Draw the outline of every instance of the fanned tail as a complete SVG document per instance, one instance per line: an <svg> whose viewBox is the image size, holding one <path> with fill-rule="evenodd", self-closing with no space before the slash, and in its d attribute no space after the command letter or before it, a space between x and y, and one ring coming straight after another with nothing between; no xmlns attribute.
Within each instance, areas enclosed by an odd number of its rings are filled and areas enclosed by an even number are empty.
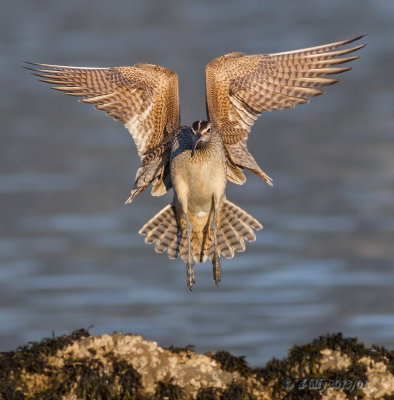
<svg viewBox="0 0 394 400"><path fill-rule="evenodd" d="M173 205L169 204L153 217L140 229L139 233L142 235L146 235L145 242L150 243L156 242L155 247L156 252L161 253L168 251L169 258L176 258L179 252L180 234L175 216L175 209Z"/></svg>
<svg viewBox="0 0 394 400"><path fill-rule="evenodd" d="M218 231L218 244L221 254L227 258L232 258L236 252L241 252L245 250L245 240L252 242L257 239L253 230L259 230L263 227L261 223L251 215L233 203L225 199L221 214L220 227ZM214 254L214 246L213 239L208 252L208 256L212 261Z"/></svg>
<svg viewBox="0 0 394 400"><path fill-rule="evenodd" d="M163 253L167 251L169 258L176 258L179 254L181 259L186 262L188 252L186 226L183 218L179 218L180 223L177 223L175 205L169 204L146 223L139 232L142 235L146 235L145 242L150 243L156 242L155 247L156 252ZM224 200L221 211L220 217L219 228L217 232L217 239L220 252L225 258L232 258L236 252L240 252L245 250L245 240L251 242L256 239L254 231L262 229L261 223L247 212L228 200ZM189 216L193 229L191 240L191 247L193 259L197 262L205 262L208 258L212 261L214 254L214 243L211 225L212 214L204 216L197 216L193 215Z"/></svg>

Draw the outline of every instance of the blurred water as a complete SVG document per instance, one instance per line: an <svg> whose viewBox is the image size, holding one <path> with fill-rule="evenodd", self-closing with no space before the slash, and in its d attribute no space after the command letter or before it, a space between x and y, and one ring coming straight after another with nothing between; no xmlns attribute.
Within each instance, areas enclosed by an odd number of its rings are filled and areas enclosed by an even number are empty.
<svg viewBox="0 0 394 400"><path fill-rule="evenodd" d="M307 0L280 2L244 1L192 2L119 1L115 4L97 0L57 2L6 1L0 14L0 112L2 121L0 187L0 351L8 350L26 342L92 325L92 334L116 331L139 333L165 346L195 344L199 352L224 348L260 365L270 358L284 356L288 347L306 342L326 332L342 331L347 336L358 336L362 341L394 347L394 203L394 132L393 91L394 4L389 0L374 2L358 0ZM204 66L211 59L230 51L267 52L310 46L354 36L367 31L367 46L339 84L327 89L327 94L295 109L265 114L254 126L249 145L259 163L275 181L271 189L249 173L246 186L228 185L228 197L264 222L265 229L257 234L257 242L247 245L247 251L223 262L223 279L217 289L214 284L209 263L196 266L197 285L191 294L186 288L184 263L156 254L137 233L142 224L172 199L170 194L157 199L144 192L131 206L123 206L139 164L137 153L126 130L105 115L45 87L20 68L20 60L87 66L128 65L145 60L175 69L180 79L182 122L187 124L204 116Z"/></svg>

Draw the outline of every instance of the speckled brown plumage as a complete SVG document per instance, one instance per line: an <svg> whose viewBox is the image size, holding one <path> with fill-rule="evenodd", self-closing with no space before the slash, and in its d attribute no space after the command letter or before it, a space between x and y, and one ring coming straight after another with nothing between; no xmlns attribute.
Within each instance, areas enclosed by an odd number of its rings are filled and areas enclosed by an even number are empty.
<svg viewBox="0 0 394 400"><path fill-rule="evenodd" d="M325 77L329 75L336 74L352 69L348 67L336 67L336 65L346 63L359 57L340 57L364 47L362 45L342 50L334 50L357 40L364 36L360 36L351 39L325 45L287 52L264 55L248 55L238 52L229 53L210 62L206 68L206 99L210 122L221 132L224 143L232 161L238 166L250 169L270 184L271 180L257 165L247 149L246 140L253 124L263 111L279 110L294 107L295 105L309 102L309 98L324 93L319 87L334 84L338 79Z"/></svg>
<svg viewBox="0 0 394 400"><path fill-rule="evenodd" d="M163 67L146 63L140 63L130 67L98 68L68 67L44 64L31 64L41 68L32 68L35 75L39 76L41 81L56 85L52 88L73 96L83 97L82 102L94 104L97 109L104 110L107 114L124 123L129 130L137 146L138 151L141 157L147 152L153 149L158 145L171 139L171 135L179 126L178 79L176 73Z"/></svg>
<svg viewBox="0 0 394 400"><path fill-rule="evenodd" d="M325 45L298 50L271 54L249 55L239 52L229 53L210 62L206 68L206 102L209 121L195 121L191 127L180 126L178 87L178 78L175 72L157 65L142 63L127 67L99 68L72 67L44 64L27 63L29 69L43 81L54 85L53 88L69 95L82 97L81 102L94 104L96 108L124 123L135 141L142 164L137 173L134 186L127 201L129 203L148 186L152 184L152 195L159 196L174 188L174 200L144 225L140 233L146 236L146 243L156 242L155 248L156 252L167 252L170 259L179 256L187 263L187 281L191 290L194 280L193 260L200 263L210 258L213 265L213 275L217 285L220 279L220 256L233 257L235 252L245 250L244 240L253 241L255 237L254 230L261 229L261 223L225 198L226 180L239 184L245 184L244 168L251 170L272 186L272 180L259 166L247 147L247 138L253 124L263 111L278 110L309 102L309 98L322 94L321 87L337 83L338 79L328 77L351 69L339 65L355 60L357 56L344 56L360 49L363 45L342 49L337 49L361 38L355 38Z"/></svg>

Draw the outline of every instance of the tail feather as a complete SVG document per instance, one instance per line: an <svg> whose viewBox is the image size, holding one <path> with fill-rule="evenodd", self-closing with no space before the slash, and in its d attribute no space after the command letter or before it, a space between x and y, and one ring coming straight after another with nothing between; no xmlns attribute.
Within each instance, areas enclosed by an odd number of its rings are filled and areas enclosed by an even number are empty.
<svg viewBox="0 0 394 400"><path fill-rule="evenodd" d="M229 221L229 222L234 230L238 232L242 238L246 239L247 241L251 242L255 241L256 237L254 232L252 228L240 219L236 218L230 213L229 208L224 209L224 218Z"/></svg>
<svg viewBox="0 0 394 400"><path fill-rule="evenodd" d="M226 241L230 247L234 249L237 252L241 252L245 250L245 243L241 235L238 233L227 219L222 219L221 227L221 231L222 231Z"/></svg>
<svg viewBox="0 0 394 400"><path fill-rule="evenodd" d="M155 247L156 252L163 253L167 251L168 251L169 247L171 244L174 238L176 239L177 233L177 228L175 219L172 219L169 225L167 230L164 230L164 231L157 241Z"/></svg>
<svg viewBox="0 0 394 400"><path fill-rule="evenodd" d="M152 243L160 239L161 235L162 236L166 229L166 226L164 225L160 225L150 232L148 234L146 237L146 242L148 243Z"/></svg>
<svg viewBox="0 0 394 400"><path fill-rule="evenodd" d="M186 262L188 258L188 243L187 236L186 232L182 232L182 236L180 242L180 256L183 261Z"/></svg>
<svg viewBox="0 0 394 400"><path fill-rule="evenodd" d="M173 211L171 205L168 205L162 210L147 222L141 229L139 233L141 234L146 235L145 242L148 243L152 243L160 238L164 234L166 233L171 224L171 214Z"/></svg>
<svg viewBox="0 0 394 400"><path fill-rule="evenodd" d="M147 222L141 229L139 233L146 236L145 243L151 243L156 242L155 247L156 252L163 253L167 251L169 258L175 258L179 255L183 261L187 262L188 254L188 244L185 221L181 218L177 223L176 214L176 210L174 206L170 204L163 209ZM250 241L254 241L256 237L253 229L258 230L263 227L255 218L230 201L224 200L220 216L219 227L217 231L217 241L220 254L227 258L232 258L236 252L241 252L245 250L245 240ZM196 229L192 231L191 242L192 257L197 262L203 262L209 259L213 260L214 254L214 242L213 233L211 227L211 217L206 217L200 220L198 216L194 216L192 220L192 226Z"/></svg>
<svg viewBox="0 0 394 400"><path fill-rule="evenodd" d="M176 235L176 222L173 208L171 204L169 204L163 209L153 217L140 229L139 233L142 235L146 235L145 242L150 243L157 241L156 246L161 247L160 243L166 241L170 240L174 233L174 228L173 226L175 222L175 237Z"/></svg>
<svg viewBox="0 0 394 400"><path fill-rule="evenodd" d="M224 234L222 230L217 231L217 240L220 251L223 256L227 258L231 258L234 257L234 248L230 246L228 242L227 242ZM210 258L212 261L214 254L214 243L211 244L210 253Z"/></svg>
<svg viewBox="0 0 394 400"><path fill-rule="evenodd" d="M177 227L177 231L175 235L173 235L170 243L168 247L168 255L170 259L175 259L179 254L180 245L182 233L178 226Z"/></svg>
<svg viewBox="0 0 394 400"><path fill-rule="evenodd" d="M252 216L233 203L227 200L225 205L227 208L229 212L229 214L235 217L246 225L256 230L260 230L263 227L261 223Z"/></svg>

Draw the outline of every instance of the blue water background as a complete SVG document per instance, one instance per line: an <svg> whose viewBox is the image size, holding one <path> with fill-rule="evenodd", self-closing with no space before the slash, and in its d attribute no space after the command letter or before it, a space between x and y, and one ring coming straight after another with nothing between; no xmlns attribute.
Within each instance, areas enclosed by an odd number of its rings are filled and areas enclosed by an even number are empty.
<svg viewBox="0 0 394 400"><path fill-rule="evenodd" d="M394 3L390 0L307 0L274 2L257 0L203 1L55 1L5 0L0 17L0 352L27 342L89 326L92 334L120 331L142 334L164 346L194 344L199 352L223 348L237 355L245 355L252 365L261 365L272 357L284 357L289 346L305 343L320 335L338 331L366 342L394 348ZM124 205L140 162L129 133L118 123L74 99L51 91L21 68L21 60L68 65L103 66L130 65L144 60L174 69L179 74L182 122L186 124L205 118L204 67L211 59L231 51L254 53L279 52L343 39L368 32L360 59L352 63L353 70L341 76L341 83L327 88L327 93L296 109L264 114L256 123L248 143L259 164L275 181L272 189L251 173L245 186L228 185L228 197L263 222L264 226L246 252L222 263L223 273L219 288L214 285L209 263L196 266L197 283L192 293L187 290L184 264L159 254L138 235L139 227L171 200L171 195L153 199L147 190L130 205Z"/></svg>

